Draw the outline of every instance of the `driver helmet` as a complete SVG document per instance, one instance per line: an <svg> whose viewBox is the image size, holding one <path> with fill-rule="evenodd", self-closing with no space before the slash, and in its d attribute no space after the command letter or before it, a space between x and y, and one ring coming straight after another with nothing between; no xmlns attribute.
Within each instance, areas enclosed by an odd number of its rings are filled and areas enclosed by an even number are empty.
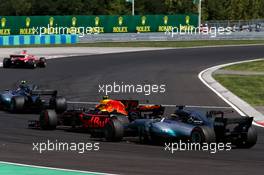
<svg viewBox="0 0 264 175"><path fill-rule="evenodd" d="M22 80L20 83L19 88L24 89L28 86L25 84L27 84L25 80Z"/></svg>
<svg viewBox="0 0 264 175"><path fill-rule="evenodd" d="M103 100L105 100L109 99L109 96L103 96Z"/></svg>

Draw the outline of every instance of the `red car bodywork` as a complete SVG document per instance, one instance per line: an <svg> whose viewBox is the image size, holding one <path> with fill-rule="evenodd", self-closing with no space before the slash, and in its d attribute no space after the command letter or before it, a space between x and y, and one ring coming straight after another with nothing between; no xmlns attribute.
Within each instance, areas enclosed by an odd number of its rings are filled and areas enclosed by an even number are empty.
<svg viewBox="0 0 264 175"><path fill-rule="evenodd" d="M38 58L38 57L34 55L29 54L28 55L26 51L23 51L19 54L14 54L9 56L9 58L4 58L3 62L3 66L4 68L15 67L28 67L32 68L39 67L46 67L46 59L44 57Z"/></svg>
<svg viewBox="0 0 264 175"><path fill-rule="evenodd" d="M164 107L157 105L139 105L139 102L136 100L112 100L108 99L106 100L102 100L100 104L96 106L93 110L78 109L68 110L61 114L57 114L57 122L58 120L57 126L70 126L74 128L76 127L90 130L103 129L113 116L115 117L118 116L127 120L128 121L132 121L136 118L142 118L147 117L145 113L149 113L155 115L162 115L164 111ZM41 127L40 121L29 121L29 126L34 128ZM49 119L48 111L45 111L45 119L47 123ZM129 116L133 114L133 117Z"/></svg>

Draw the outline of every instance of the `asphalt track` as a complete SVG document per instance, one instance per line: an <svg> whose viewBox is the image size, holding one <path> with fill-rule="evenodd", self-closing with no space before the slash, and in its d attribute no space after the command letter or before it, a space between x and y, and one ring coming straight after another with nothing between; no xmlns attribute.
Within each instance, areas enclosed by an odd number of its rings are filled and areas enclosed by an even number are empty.
<svg viewBox="0 0 264 175"><path fill-rule="evenodd" d="M49 60L47 69L26 70L22 69L0 69L0 89L4 90L13 86L22 79L30 81L48 88L58 89L60 93L72 101L98 101L102 95L98 93L98 84L118 82L124 82L130 84L166 84L166 94L153 94L149 96L130 94L111 95L115 98L125 98L129 97L142 99L147 99L152 103L178 104L220 106L227 106L224 102L200 82L197 75L200 71L214 65L237 61L264 57L264 46L252 46L248 47L233 47L189 49L177 49L158 51L150 51L99 55L95 55ZM125 174L216 174L262 174L264 162L264 129L257 128L259 136L257 145L251 149L234 149L228 152L220 152L213 154L206 152L177 152L173 154L164 151L164 147L159 146L141 145L134 142L110 143L100 141L100 150L96 152L92 151L84 154L79 154L75 152L47 152L40 154L32 150L32 142L52 140L57 140L61 142L96 142L89 138L89 134L68 132L64 130L48 131L27 129L27 120L37 118L37 115L29 115L25 114L19 115L0 112L0 160L14 162L61 168Z"/></svg>

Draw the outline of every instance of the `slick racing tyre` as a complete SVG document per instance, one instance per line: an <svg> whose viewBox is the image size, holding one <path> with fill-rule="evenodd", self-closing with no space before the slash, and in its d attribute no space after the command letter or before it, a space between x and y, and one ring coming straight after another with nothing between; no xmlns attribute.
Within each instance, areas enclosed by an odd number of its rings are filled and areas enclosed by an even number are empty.
<svg viewBox="0 0 264 175"><path fill-rule="evenodd" d="M57 123L58 121L56 112L53 110L44 110L46 111L42 111L39 118L40 128L44 130L52 130L56 129Z"/></svg>
<svg viewBox="0 0 264 175"><path fill-rule="evenodd" d="M129 120L127 116L123 115L112 115L112 119L116 119L120 121L123 126L124 126L128 124L129 124Z"/></svg>
<svg viewBox="0 0 264 175"><path fill-rule="evenodd" d="M56 112L61 113L65 111L66 111L67 107L67 102L65 98L59 97L57 99L56 97L55 103L56 101L55 106L55 108Z"/></svg>
<svg viewBox="0 0 264 175"><path fill-rule="evenodd" d="M122 140L124 135L124 127L121 122L117 119L112 119L106 124L104 132L105 138L108 141L112 141L117 142Z"/></svg>
<svg viewBox="0 0 264 175"><path fill-rule="evenodd" d="M39 60L39 65L38 66L42 68L45 68L47 65L46 59L43 57L42 56Z"/></svg>
<svg viewBox="0 0 264 175"><path fill-rule="evenodd" d="M10 112L15 113L15 112L19 112L23 111L25 103L25 98L22 96L16 96L11 99L10 108Z"/></svg>
<svg viewBox="0 0 264 175"><path fill-rule="evenodd" d="M11 59L9 58L4 58L3 63L3 68L7 68L11 67Z"/></svg>
<svg viewBox="0 0 264 175"><path fill-rule="evenodd" d="M237 148L250 148L254 146L256 144L257 140L257 132L255 128L251 126L248 130L247 134L245 139L235 144Z"/></svg>
<svg viewBox="0 0 264 175"><path fill-rule="evenodd" d="M58 113L62 113L67 110L67 102L65 98L61 97L56 97L58 98L54 98L50 99L50 108L52 109L56 109L54 110Z"/></svg>
<svg viewBox="0 0 264 175"><path fill-rule="evenodd" d="M213 129L206 126L198 126L200 127L196 127L192 130L191 135L191 142L194 143L210 143L215 142L215 133Z"/></svg>

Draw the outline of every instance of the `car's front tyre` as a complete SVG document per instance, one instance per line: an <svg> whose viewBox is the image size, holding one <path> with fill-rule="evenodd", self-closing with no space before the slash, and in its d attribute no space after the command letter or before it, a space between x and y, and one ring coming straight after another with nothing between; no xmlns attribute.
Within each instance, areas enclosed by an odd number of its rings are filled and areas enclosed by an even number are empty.
<svg viewBox="0 0 264 175"><path fill-rule="evenodd" d="M40 128L44 130L52 130L56 129L58 122L58 118L56 112L53 110L45 110L43 111L42 111L39 118Z"/></svg>

